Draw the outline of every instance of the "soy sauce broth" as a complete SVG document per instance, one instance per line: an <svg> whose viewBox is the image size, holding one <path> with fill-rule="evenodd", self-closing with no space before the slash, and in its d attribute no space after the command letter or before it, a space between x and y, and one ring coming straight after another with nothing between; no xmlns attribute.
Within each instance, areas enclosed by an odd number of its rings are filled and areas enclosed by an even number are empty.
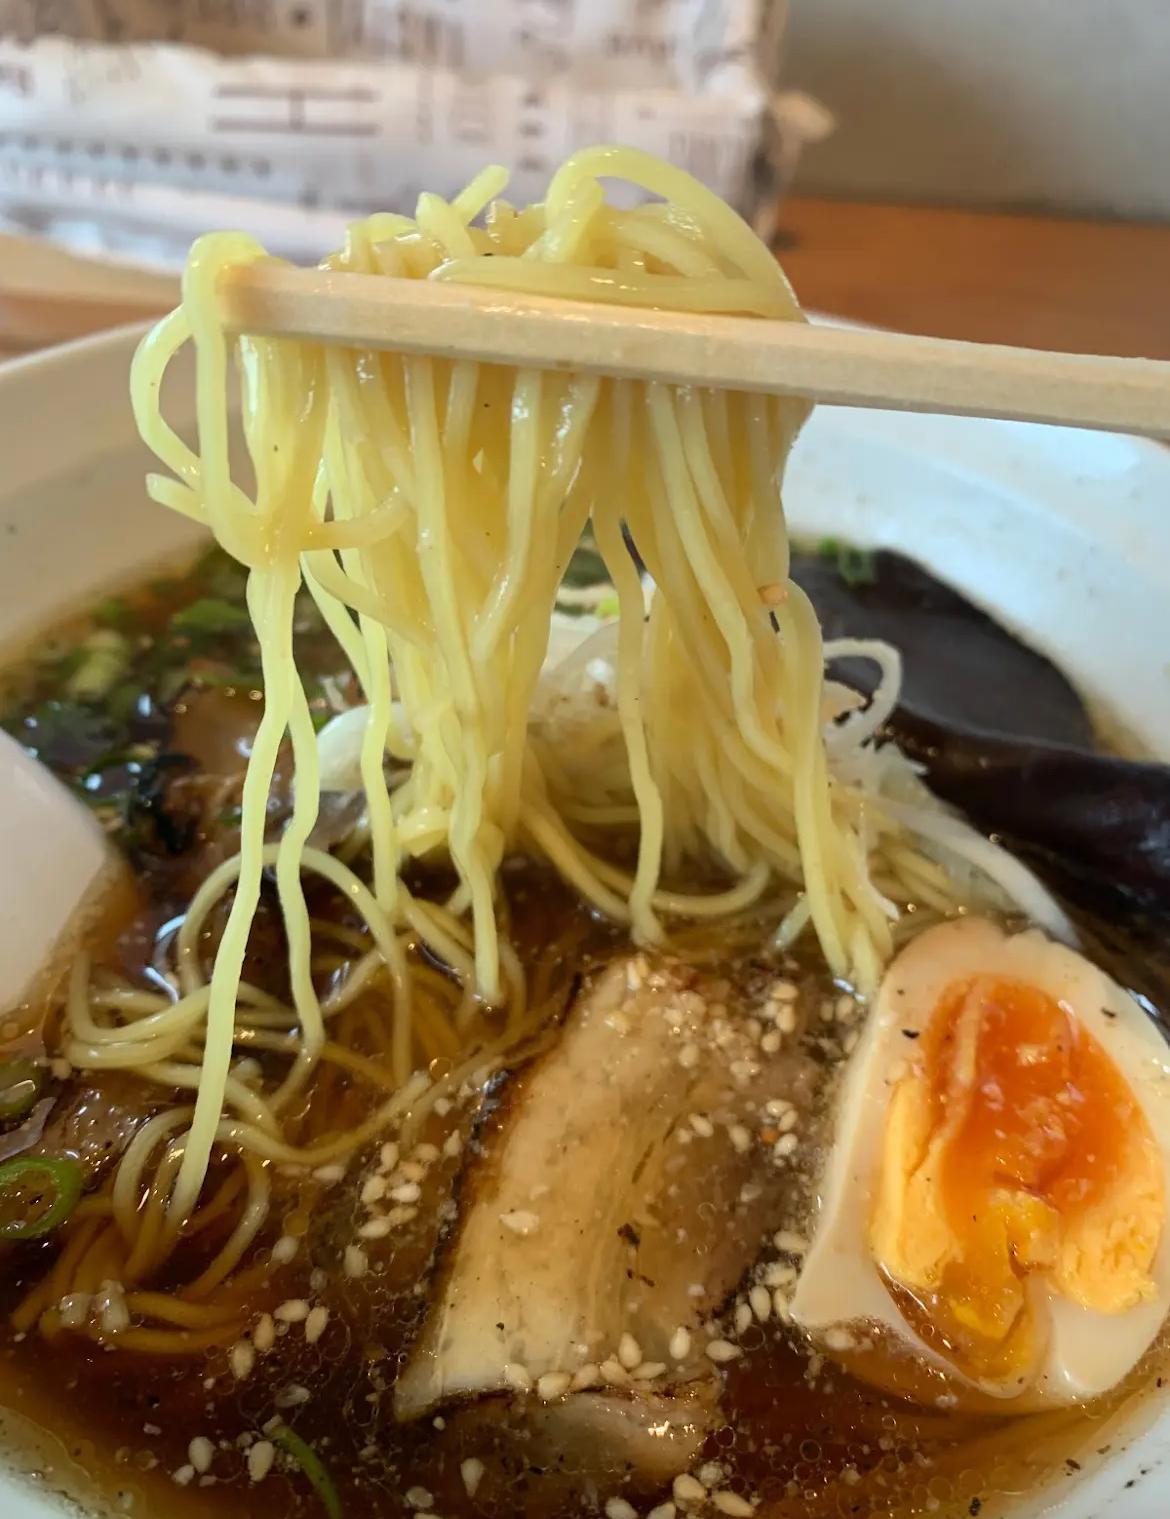
<svg viewBox="0 0 1170 1519"><path fill-rule="evenodd" d="M409 1425L396 1424L390 1404L396 1369L422 1314L433 1235L421 1225L360 1278L347 1273L345 1251L353 1242L355 1162L344 1177L329 1180L276 1173L273 1215L254 1253L261 1259L288 1237L296 1252L273 1268L248 1305L250 1319L299 1301L327 1311L321 1336L309 1344L303 1320L273 1328L273 1346L241 1377L227 1345L183 1356L146 1356L95 1345L79 1334L14 1333L9 1316L55 1256L55 1243L0 1247L0 1428L8 1459L46 1489L67 1493L95 1513L183 1516L314 1516L327 1510L304 1470L281 1450L260 1482L248 1459L277 1415L315 1450L335 1486L344 1514L372 1519L422 1512L458 1516L594 1514L622 1494L641 1516L669 1498L669 1486L629 1487L621 1463L580 1469L563 1453L534 1452L523 1400L491 1399L491 1418L453 1406ZM242 583L227 562L214 555L188 573L107 604L9 682L4 722L96 809L134 866L135 892L94 948L97 960L148 986L157 936L213 862L234 850L233 790L259 710L255 645L240 618ZM918 1408L875 1391L811 1351L794 1329L772 1317L743 1333L744 1356L725 1372L719 1413L694 1470L712 1491L750 1492L769 1516L994 1516L1056 1475L1107 1460L1122 1445L1165 1362L1162 1346L1118 1390L1089 1409L998 1420ZM620 934L594 920L549 874L518 862L504 876L510 932L531 975L569 996L583 970L630 949ZM695 935L686 951L746 986L779 974L799 985L800 1023L826 1078L793 1181L791 1215L776 1226L800 1229L826 1129L823 1110L841 1053L825 1040L822 1010L841 994L808 943L792 960ZM140 1116L166 1098L126 1080L73 1074L54 1081L53 1096L92 1111L99 1125L124 1108ZM322 719L353 699L326 638L307 608L301 631ZM270 901L253 936L249 976L284 996L283 937ZM118 671L94 696L76 684L96 631L118 632ZM191 793L181 807L159 779L159 760L188 756ZM337 1114L360 1117L368 1089L341 1081L331 1096ZM431 1117L420 1139L441 1148L455 1119ZM1124 930L1105 923L1115 975L1126 959ZM460 1166L453 1156L437 1168L438 1186L452 1188ZM468 1460L484 1467L472 1498L464 1473ZM191 1264L181 1251L168 1271L181 1280Z"/></svg>

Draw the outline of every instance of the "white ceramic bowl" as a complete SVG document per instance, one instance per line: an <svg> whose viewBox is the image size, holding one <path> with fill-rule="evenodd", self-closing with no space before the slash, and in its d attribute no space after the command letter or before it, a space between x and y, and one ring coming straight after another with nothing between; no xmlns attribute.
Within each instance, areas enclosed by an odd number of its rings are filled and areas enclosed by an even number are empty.
<svg viewBox="0 0 1170 1519"><path fill-rule="evenodd" d="M813 418L792 459L786 500L792 526L802 532L837 534L911 553L1048 653L1150 752L1170 757L1170 450L1138 441L1038 427L822 408ZM136 437L126 398L127 372L137 333L118 332L6 366L0 378L0 653L108 586L192 544L192 527L147 501L141 484L150 459ZM1011 1519L1165 1519L1170 1502L1170 1403L1128 1427L1105 1464L1019 1505ZM62 1512L57 1502L0 1471L0 1513L7 1519L51 1519ZM191 417L190 383L180 377L166 397L169 416ZM13 888L0 873L0 894Z"/></svg>

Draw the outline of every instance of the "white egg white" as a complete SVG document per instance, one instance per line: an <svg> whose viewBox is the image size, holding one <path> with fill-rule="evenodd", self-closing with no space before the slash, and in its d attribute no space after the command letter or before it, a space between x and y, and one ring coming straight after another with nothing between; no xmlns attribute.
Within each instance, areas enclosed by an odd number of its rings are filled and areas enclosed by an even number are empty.
<svg viewBox="0 0 1170 1519"><path fill-rule="evenodd" d="M987 973L1024 982L1043 991L1072 1013L1108 1054L1129 1085L1150 1126L1159 1149L1167 1198L1170 1194L1170 1046L1129 993L1081 955L1034 930L1009 935L988 920L965 918L939 925L918 936L890 965L842 1083L837 1102L834 1143L821 1181L812 1243L791 1303L792 1318L825 1347L850 1343L841 1326L876 1328L877 1342L905 1360L905 1351L922 1367L921 1389L973 1407L1003 1407L1006 1399L1021 1411L1070 1403L1100 1395L1121 1382L1154 1341L1170 1309L1170 1229L1163 1229L1151 1271L1156 1290L1151 1298L1117 1315L1091 1311L1063 1297L1038 1275L1029 1277L1030 1302L1040 1334L1036 1363L1004 1384L971 1380L925 1343L901 1314L869 1251L868 1232L881 1157L888 1102L943 994L957 981ZM905 1389L907 1381L880 1351L850 1365L871 1379Z"/></svg>

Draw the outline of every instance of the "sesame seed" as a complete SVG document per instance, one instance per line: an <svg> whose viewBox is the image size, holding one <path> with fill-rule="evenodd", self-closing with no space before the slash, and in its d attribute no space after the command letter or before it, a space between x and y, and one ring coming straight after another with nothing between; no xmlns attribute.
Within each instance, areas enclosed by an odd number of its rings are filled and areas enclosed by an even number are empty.
<svg viewBox="0 0 1170 1519"><path fill-rule="evenodd" d="M669 1344L669 1352L672 1358L677 1361L685 1360L689 1356L691 1349L691 1336L688 1330L682 1325L675 1329Z"/></svg>
<svg viewBox="0 0 1170 1519"><path fill-rule="evenodd" d="M569 1390L578 1391L597 1386L601 1380L600 1368L594 1363L586 1363L572 1376Z"/></svg>
<svg viewBox="0 0 1170 1519"><path fill-rule="evenodd" d="M298 1384L291 1384L277 1391L273 1400L276 1408L282 1410L303 1405L310 1400L311 1395L308 1389Z"/></svg>
<svg viewBox="0 0 1170 1519"><path fill-rule="evenodd" d="M570 1389L572 1378L568 1372L556 1371L543 1374L537 1381L536 1386L537 1395L545 1402L555 1401L564 1396Z"/></svg>
<svg viewBox="0 0 1170 1519"><path fill-rule="evenodd" d="M360 1226L357 1232L360 1239L369 1240L376 1240L388 1237L393 1227L388 1217L377 1217Z"/></svg>
<svg viewBox="0 0 1170 1519"><path fill-rule="evenodd" d="M191 1440L188 1449L188 1455L189 1461L196 1473L203 1474L209 1471L214 1455L215 1449L210 1439L204 1436L198 1436Z"/></svg>
<svg viewBox="0 0 1170 1519"><path fill-rule="evenodd" d="M729 1069L733 1081L738 1085L744 1085L753 1079L759 1072L759 1067L755 1062L747 1060L736 1060L731 1062Z"/></svg>
<svg viewBox="0 0 1170 1519"><path fill-rule="evenodd" d="M808 1244L804 1237L795 1231L783 1229L777 1232L773 1237L773 1244L777 1250L791 1254L800 1255L807 1252Z"/></svg>
<svg viewBox="0 0 1170 1519"><path fill-rule="evenodd" d="M271 1259L274 1264L283 1265L290 1263L299 1252L300 1242L296 1237L287 1234L281 1236L274 1244L271 1251Z"/></svg>
<svg viewBox="0 0 1170 1519"><path fill-rule="evenodd" d="M698 1469L696 1474L705 1487L710 1491L718 1488L725 1476L725 1469L719 1461L706 1461Z"/></svg>
<svg viewBox="0 0 1170 1519"><path fill-rule="evenodd" d="M506 1385L516 1391L530 1391L533 1385L531 1375L526 1366L519 1363L509 1362L504 1365L502 1373L503 1379Z"/></svg>
<svg viewBox="0 0 1170 1519"><path fill-rule="evenodd" d="M391 1200L398 1203L407 1204L417 1202L421 1196L421 1188L417 1181L409 1181L392 1189L390 1193Z"/></svg>
<svg viewBox="0 0 1170 1519"><path fill-rule="evenodd" d="M796 1026L796 1012L794 1004L788 1003L781 1006L775 1015L774 1020L777 1030L783 1035L789 1035L795 1032Z"/></svg>
<svg viewBox="0 0 1170 1519"><path fill-rule="evenodd" d="M851 1054L856 1047L859 1041L859 1030L856 1028L849 1028L843 1036L841 1042L843 1052L847 1055Z"/></svg>
<svg viewBox="0 0 1170 1519"><path fill-rule="evenodd" d="M249 1479L253 1483L259 1483L265 1479L273 1467L276 1452L274 1444L268 1440L262 1440L253 1444L248 1450L246 1461Z"/></svg>
<svg viewBox="0 0 1170 1519"><path fill-rule="evenodd" d="M678 1055L678 1064L684 1069L693 1069L698 1065L701 1058L701 1053L698 1045L693 1042L686 1042L681 1048Z"/></svg>
<svg viewBox="0 0 1170 1519"><path fill-rule="evenodd" d="M674 1502L668 1501L654 1507L647 1515L645 1519L676 1519L677 1510Z"/></svg>
<svg viewBox="0 0 1170 1519"><path fill-rule="evenodd" d="M310 1311L309 1304L303 1299L290 1299L279 1305L274 1311L274 1318L279 1322L291 1324L303 1322L307 1319Z"/></svg>
<svg viewBox="0 0 1170 1519"><path fill-rule="evenodd" d="M361 1203L368 1207L384 1198L388 1189L387 1179L381 1175L373 1175L367 1179L361 1189L360 1198Z"/></svg>
<svg viewBox="0 0 1170 1519"><path fill-rule="evenodd" d="M412 1508L425 1510L430 1508L435 1501L431 1492L418 1484L408 1489L404 1495L406 1503Z"/></svg>
<svg viewBox="0 0 1170 1519"><path fill-rule="evenodd" d="M642 1350L637 1340L629 1333L625 1331L620 1338L618 1347L617 1356L620 1363L626 1370L632 1371L642 1360Z"/></svg>
<svg viewBox="0 0 1170 1519"><path fill-rule="evenodd" d="M825 1336L825 1344L828 1349L838 1352L847 1351L856 1347L856 1342L851 1332L844 1327L834 1326L828 1330Z"/></svg>
<svg viewBox="0 0 1170 1519"><path fill-rule="evenodd" d="M511 1232L523 1238L535 1233L539 1227L539 1215L526 1210L513 1210L499 1215L500 1222Z"/></svg>
<svg viewBox="0 0 1170 1519"><path fill-rule="evenodd" d="M629 1374L617 1359L611 1357L600 1364L599 1371L603 1382L611 1386L626 1386L630 1382Z"/></svg>
<svg viewBox="0 0 1170 1519"><path fill-rule="evenodd" d="M393 1170L397 1166L399 1158L399 1145L393 1141L388 1141L382 1144L379 1155L379 1164L381 1169L388 1172Z"/></svg>
<svg viewBox="0 0 1170 1519"><path fill-rule="evenodd" d="M327 1185L331 1185L341 1181L345 1174L345 1166L338 1164L328 1164L316 1168L312 1174L315 1179Z"/></svg>
<svg viewBox="0 0 1170 1519"><path fill-rule="evenodd" d="M351 1244L345 1247L343 1259L343 1266L346 1276L353 1279L361 1278L365 1275L368 1268L368 1260L366 1254L359 1246Z"/></svg>
<svg viewBox="0 0 1170 1519"><path fill-rule="evenodd" d="M327 1325L329 1318L329 1309L321 1305L317 1305L312 1308L305 1321L305 1338L307 1343L316 1344L320 1339Z"/></svg>
<svg viewBox="0 0 1170 1519"><path fill-rule="evenodd" d="M786 979L781 979L774 982L769 991L769 1001L774 1001L780 1003L795 1001L798 995L798 989L795 983Z"/></svg>
<svg viewBox="0 0 1170 1519"><path fill-rule="evenodd" d="M252 1344L257 1352L263 1353L271 1349L275 1341L275 1325L272 1316L267 1313L262 1313L258 1319L252 1333Z"/></svg>
<svg viewBox="0 0 1170 1519"><path fill-rule="evenodd" d="M619 1497L609 1498L605 1504L604 1511L608 1519L637 1519L637 1512L629 1502Z"/></svg>
<svg viewBox="0 0 1170 1519"><path fill-rule="evenodd" d="M713 1494L711 1498L712 1505L721 1513L731 1516L735 1519L748 1519L754 1512L752 1505L746 1500L731 1490L722 1490Z"/></svg>
<svg viewBox="0 0 1170 1519"><path fill-rule="evenodd" d="M705 1352L709 1359L720 1364L728 1363L742 1356L742 1349L721 1337L712 1340L706 1345Z"/></svg>
<svg viewBox="0 0 1170 1519"><path fill-rule="evenodd" d="M424 1142L417 1145L413 1152L413 1159L424 1166L432 1165L439 1157L440 1153L438 1147L428 1142Z"/></svg>
<svg viewBox="0 0 1170 1519"><path fill-rule="evenodd" d="M841 1479L848 1485L856 1485L860 1483L861 1479L860 1473L855 1466L850 1465L843 1468L841 1472Z"/></svg>
<svg viewBox="0 0 1170 1519"><path fill-rule="evenodd" d="M790 1132L782 1134L773 1147L773 1155L778 1160L784 1160L790 1157L798 1146L799 1141L796 1135Z"/></svg>
<svg viewBox="0 0 1170 1519"><path fill-rule="evenodd" d="M672 1494L677 1503L684 1506L704 1502L707 1496L707 1490L694 1476L688 1473L681 1473L674 1478L672 1485Z"/></svg>
<svg viewBox="0 0 1170 1519"><path fill-rule="evenodd" d="M193 1466L189 1464L185 1464L172 1473L172 1479L175 1484L181 1486L188 1486L193 1480L195 1476L195 1470Z"/></svg>
<svg viewBox="0 0 1170 1519"><path fill-rule="evenodd" d="M779 1031L773 1029L762 1035L760 1042L760 1047L763 1053L771 1055L776 1053L782 1048L782 1037Z"/></svg>
<svg viewBox="0 0 1170 1519"><path fill-rule="evenodd" d="M714 1133L714 1126L706 1116L701 1114L691 1114L689 1118L690 1126L695 1133L704 1138L711 1138Z"/></svg>
<svg viewBox="0 0 1170 1519"><path fill-rule="evenodd" d="M849 1023L856 1014L856 1003L854 998L848 994L844 994L837 999L834 1010L837 1023Z"/></svg>
<svg viewBox="0 0 1170 1519"><path fill-rule="evenodd" d="M788 1133L795 1129L799 1121L799 1114L795 1108L790 1108L780 1116L778 1120L778 1127L782 1133Z"/></svg>
<svg viewBox="0 0 1170 1519"><path fill-rule="evenodd" d="M632 1372L634 1379L640 1381L649 1381L662 1375L667 1369L666 1363L654 1361L643 1361Z"/></svg>
<svg viewBox="0 0 1170 1519"><path fill-rule="evenodd" d="M409 1182L420 1182L426 1177L426 1167L416 1161L407 1161L402 1163L398 1169L398 1174Z"/></svg>
<svg viewBox="0 0 1170 1519"><path fill-rule="evenodd" d="M742 1336L751 1325L753 1320L753 1311L747 1302L739 1302L736 1307L734 1315L734 1324L737 1335Z"/></svg>
<svg viewBox="0 0 1170 1519"><path fill-rule="evenodd" d="M758 1283L749 1290L749 1302L754 1316L761 1322L767 1322L770 1317L772 1309L772 1298L767 1288Z"/></svg>
<svg viewBox="0 0 1170 1519"><path fill-rule="evenodd" d="M399 1206L390 1210L384 1219L391 1229L399 1227L412 1221L418 1215L418 1208L413 1206Z"/></svg>
<svg viewBox="0 0 1170 1519"><path fill-rule="evenodd" d="M773 1293L773 1306L777 1318L786 1321L789 1315L789 1300L782 1288L777 1288Z"/></svg>
<svg viewBox="0 0 1170 1519"><path fill-rule="evenodd" d="M233 1345L229 1355L230 1368L234 1377L238 1380L244 1380L251 1374L255 1363L255 1351L253 1345L247 1340L240 1340Z"/></svg>
<svg viewBox="0 0 1170 1519"><path fill-rule="evenodd" d="M443 1145L443 1155L449 1158L454 1158L460 1154L463 1142L461 1133L457 1130L453 1130L448 1136Z"/></svg>
<svg viewBox="0 0 1170 1519"><path fill-rule="evenodd" d="M752 1137L748 1129L740 1124L733 1124L727 1132L734 1149L741 1154L746 1154L752 1147Z"/></svg>
<svg viewBox="0 0 1170 1519"><path fill-rule="evenodd" d="M461 1477L468 1497L474 1497L485 1470L483 1462L476 1458L472 1457L463 1460L460 1467Z"/></svg>

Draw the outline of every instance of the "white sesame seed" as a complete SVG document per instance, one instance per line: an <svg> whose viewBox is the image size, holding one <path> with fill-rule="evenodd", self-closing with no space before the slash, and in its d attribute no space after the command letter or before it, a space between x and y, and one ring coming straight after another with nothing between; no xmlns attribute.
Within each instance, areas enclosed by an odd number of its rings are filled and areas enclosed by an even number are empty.
<svg viewBox="0 0 1170 1519"><path fill-rule="evenodd" d="M846 1024L852 1021L856 1012L856 1003L854 998L846 993L837 998L834 1011L837 1022Z"/></svg>
<svg viewBox="0 0 1170 1519"><path fill-rule="evenodd" d="M367 1207L384 1199L388 1189L387 1179L381 1175L373 1175L366 1180L362 1187L360 1194L360 1202Z"/></svg>
<svg viewBox="0 0 1170 1519"><path fill-rule="evenodd" d="M787 979L779 979L773 983L769 991L769 1000L781 1003L795 1001L799 992L795 983Z"/></svg>
<svg viewBox="0 0 1170 1519"><path fill-rule="evenodd" d="M640 1381L649 1381L661 1376L667 1369L666 1363L655 1361L643 1361L631 1372L634 1379Z"/></svg>
<svg viewBox="0 0 1170 1519"><path fill-rule="evenodd" d="M351 1244L346 1246L343 1258L343 1268L347 1277L354 1279L364 1277L368 1268L368 1260L364 1251L357 1245Z"/></svg>
<svg viewBox="0 0 1170 1519"><path fill-rule="evenodd" d="M730 1516L734 1519L748 1519L754 1512L752 1505L744 1498L732 1491L726 1489L714 1493L711 1498L711 1503L719 1512Z"/></svg>
<svg viewBox="0 0 1170 1519"><path fill-rule="evenodd" d="M787 1295L780 1287L773 1292L773 1305L776 1317L786 1322L789 1315L789 1300Z"/></svg>
<svg viewBox="0 0 1170 1519"><path fill-rule="evenodd" d="M50 1072L54 1079L61 1081L67 1080L72 1073L73 1068L69 1060L63 1057L56 1057L49 1061Z"/></svg>
<svg viewBox="0 0 1170 1519"><path fill-rule="evenodd" d="M439 1158L440 1152L437 1146L428 1142L417 1144L413 1152L413 1159L423 1165L428 1166L432 1164Z"/></svg>
<svg viewBox="0 0 1170 1519"><path fill-rule="evenodd" d="M796 1026L796 1013L795 1006L789 1002L780 1007L775 1016L774 1020L777 1030L783 1035L789 1035L795 1032Z"/></svg>
<svg viewBox="0 0 1170 1519"><path fill-rule="evenodd" d="M675 1504L669 1500L648 1511L646 1519L676 1519L677 1510Z"/></svg>
<svg viewBox="0 0 1170 1519"><path fill-rule="evenodd" d="M733 1124L728 1131L728 1135L734 1149L741 1154L747 1153L752 1148L752 1136L748 1129L740 1124Z"/></svg>
<svg viewBox="0 0 1170 1519"><path fill-rule="evenodd" d="M291 1384L276 1392L273 1401L276 1408L283 1410L303 1405L310 1400L311 1395L308 1389L302 1385L296 1384Z"/></svg>
<svg viewBox="0 0 1170 1519"><path fill-rule="evenodd" d="M570 1390L575 1391L583 1390L597 1386L601 1380L600 1368L594 1363L586 1363L573 1375L570 1385Z"/></svg>
<svg viewBox="0 0 1170 1519"><path fill-rule="evenodd" d="M689 1297L696 1298L703 1297L706 1293L706 1288L704 1284L699 1282L693 1282L687 1286L687 1293Z"/></svg>
<svg viewBox="0 0 1170 1519"><path fill-rule="evenodd" d="M684 1506L704 1502L707 1496L707 1489L691 1473L681 1473L674 1478L672 1485L672 1494L677 1503Z"/></svg>
<svg viewBox="0 0 1170 1519"><path fill-rule="evenodd" d="M421 1198L421 1188L417 1181L409 1181L392 1189L390 1193L391 1198L395 1203L408 1204L416 1202Z"/></svg>
<svg viewBox="0 0 1170 1519"><path fill-rule="evenodd" d="M760 1047L763 1053L771 1055L776 1053L782 1048L782 1037L778 1030L771 1030L761 1036Z"/></svg>
<svg viewBox="0 0 1170 1519"><path fill-rule="evenodd" d="M705 1352L709 1359L720 1364L728 1363L742 1356L742 1349L721 1337L709 1341L705 1348Z"/></svg>
<svg viewBox="0 0 1170 1519"><path fill-rule="evenodd" d="M753 1321L753 1311L747 1302L739 1302L736 1307L734 1315L734 1324L737 1335L742 1336L751 1325Z"/></svg>
<svg viewBox="0 0 1170 1519"><path fill-rule="evenodd" d="M255 1363L255 1350L252 1344L247 1340L239 1340L232 1346L229 1356L230 1368L234 1377L238 1380L244 1380L251 1374Z"/></svg>
<svg viewBox="0 0 1170 1519"><path fill-rule="evenodd" d="M289 1299L274 1309L274 1317L277 1321L290 1324L304 1322L308 1317L310 1310L309 1304L303 1299Z"/></svg>
<svg viewBox="0 0 1170 1519"><path fill-rule="evenodd" d="M426 1167L418 1162L413 1160L401 1163L397 1173L408 1182L420 1182L426 1177Z"/></svg>
<svg viewBox="0 0 1170 1519"><path fill-rule="evenodd" d="M185 1464L172 1473L172 1479L175 1484L184 1487L189 1485L193 1480L195 1476L195 1470L193 1466L189 1464Z"/></svg>
<svg viewBox="0 0 1170 1519"><path fill-rule="evenodd" d="M859 1041L859 1030L856 1028L849 1028L843 1036L841 1042L843 1052L847 1055L851 1054L856 1047Z"/></svg>
<svg viewBox="0 0 1170 1519"><path fill-rule="evenodd" d="M631 1333L624 1332L620 1338L617 1353L617 1357L621 1365L627 1370L631 1371L638 1366L642 1359L642 1351L638 1342Z"/></svg>
<svg viewBox="0 0 1170 1519"><path fill-rule="evenodd" d="M600 1364L599 1371L603 1382L611 1386L626 1386L630 1382L629 1374L616 1358L611 1357Z"/></svg>
<svg viewBox="0 0 1170 1519"><path fill-rule="evenodd" d="M790 1157L798 1147L799 1141L794 1133L783 1133L773 1146L773 1153L777 1160L784 1160Z"/></svg>
<svg viewBox="0 0 1170 1519"><path fill-rule="evenodd" d="M855 1348L856 1342L852 1333L844 1327L834 1326L828 1330L825 1336L825 1344L828 1349L837 1352L842 1352Z"/></svg>
<svg viewBox="0 0 1170 1519"><path fill-rule="evenodd" d="M701 1137L710 1139L714 1133L714 1127L710 1120L703 1114L694 1113L690 1115L689 1122L693 1131Z"/></svg>
<svg viewBox="0 0 1170 1519"><path fill-rule="evenodd" d="M756 1284L749 1290L749 1302L754 1316L761 1322L767 1322L770 1317L772 1309L772 1301L771 1296L767 1288L761 1284Z"/></svg>
<svg viewBox="0 0 1170 1519"><path fill-rule="evenodd" d="M298 1253L300 1242L295 1236L284 1234L276 1241L271 1250L271 1259L274 1264L283 1265L290 1263Z"/></svg>
<svg viewBox="0 0 1170 1519"><path fill-rule="evenodd" d="M669 1352L672 1358L677 1361L683 1361L689 1356L691 1349L691 1336L688 1330L683 1326L678 1326L673 1333L669 1345Z"/></svg>
<svg viewBox="0 0 1170 1519"><path fill-rule="evenodd" d="M759 1072L760 1068L754 1061L746 1060L735 1060L730 1063L729 1070L733 1081L738 1085L744 1085L753 1079Z"/></svg>
<svg viewBox="0 0 1170 1519"><path fill-rule="evenodd" d="M215 1448L210 1439L204 1436L198 1436L189 1441L188 1454L189 1461L196 1473L203 1474L209 1471L214 1455Z"/></svg>
<svg viewBox="0 0 1170 1519"><path fill-rule="evenodd" d="M717 1489L725 1477L725 1469L719 1461L705 1461L697 1470L696 1474L705 1487L709 1490Z"/></svg>
<svg viewBox="0 0 1170 1519"><path fill-rule="evenodd" d="M531 1375L526 1366L519 1363L509 1362L504 1365L502 1375L506 1385L516 1391L530 1391L533 1385Z"/></svg>
<svg viewBox="0 0 1170 1519"><path fill-rule="evenodd" d="M637 1512L628 1501L619 1497L615 1497L605 1501L604 1512L608 1519L637 1519Z"/></svg>
<svg viewBox="0 0 1170 1519"><path fill-rule="evenodd" d="M678 1055L678 1064L684 1069L693 1069L699 1064L701 1057L699 1046L693 1042L683 1043Z"/></svg>
<svg viewBox="0 0 1170 1519"><path fill-rule="evenodd" d="M405 1500L408 1505L417 1510L429 1509L435 1501L431 1492L420 1485L414 1485L405 1492Z"/></svg>
<svg viewBox="0 0 1170 1519"><path fill-rule="evenodd" d="M392 1208L386 1216L385 1222L393 1229L411 1222L418 1214L418 1207L408 1205Z"/></svg>
<svg viewBox="0 0 1170 1519"><path fill-rule="evenodd" d="M537 1395L542 1401L549 1402L555 1401L563 1397L571 1388L572 1378L569 1372L555 1371L546 1373L539 1377L536 1384Z"/></svg>
<svg viewBox="0 0 1170 1519"><path fill-rule="evenodd" d="M360 1239L373 1240L383 1239L389 1235L393 1227L388 1217L377 1217L360 1226L357 1232Z"/></svg>
<svg viewBox="0 0 1170 1519"><path fill-rule="evenodd" d="M539 1215L527 1210L512 1210L499 1215L500 1223L511 1232L523 1238L531 1235L539 1229Z"/></svg>
<svg viewBox="0 0 1170 1519"><path fill-rule="evenodd" d="M263 1481L272 1469L276 1454L274 1444L268 1440L259 1440L248 1449L246 1460L249 1479L254 1484Z"/></svg>
<svg viewBox="0 0 1170 1519"><path fill-rule="evenodd" d="M474 1498L485 1470L483 1462L476 1458L472 1457L463 1460L460 1467L461 1477L468 1497Z"/></svg>
<svg viewBox="0 0 1170 1519"><path fill-rule="evenodd" d="M391 1171L397 1166L400 1152L398 1144L393 1141L387 1141L381 1145L379 1156L379 1164L381 1169L387 1172Z"/></svg>
<svg viewBox="0 0 1170 1519"><path fill-rule="evenodd" d="M855 1466L850 1465L843 1468L840 1475L843 1481L848 1485L857 1485L862 1480L859 1472Z"/></svg>
<svg viewBox="0 0 1170 1519"><path fill-rule="evenodd" d="M795 1108L790 1108L781 1115L778 1121L778 1126L782 1134L790 1132L796 1128L799 1122L799 1114Z"/></svg>
<svg viewBox="0 0 1170 1519"><path fill-rule="evenodd" d="M331 1185L340 1182L345 1176L345 1166L338 1164L328 1164L316 1168L312 1173L315 1179L327 1185Z"/></svg>
<svg viewBox="0 0 1170 1519"><path fill-rule="evenodd" d="M796 1255L801 1255L807 1252L808 1244L804 1237L792 1230L782 1229L773 1236L773 1243L776 1249L783 1252Z"/></svg>
<svg viewBox="0 0 1170 1519"><path fill-rule="evenodd" d="M275 1325L272 1316L268 1313L262 1313L258 1319L252 1331L252 1344L257 1352L264 1353L271 1349L275 1341Z"/></svg>
<svg viewBox="0 0 1170 1519"><path fill-rule="evenodd" d="M453 1130L447 1137L443 1146L443 1155L449 1158L453 1158L459 1155L462 1149L463 1141L461 1133L457 1130Z"/></svg>
<svg viewBox="0 0 1170 1519"><path fill-rule="evenodd" d="M316 1344L320 1339L328 1323L329 1317L329 1309L321 1305L313 1306L306 1319L304 1331L306 1342L310 1344Z"/></svg>

